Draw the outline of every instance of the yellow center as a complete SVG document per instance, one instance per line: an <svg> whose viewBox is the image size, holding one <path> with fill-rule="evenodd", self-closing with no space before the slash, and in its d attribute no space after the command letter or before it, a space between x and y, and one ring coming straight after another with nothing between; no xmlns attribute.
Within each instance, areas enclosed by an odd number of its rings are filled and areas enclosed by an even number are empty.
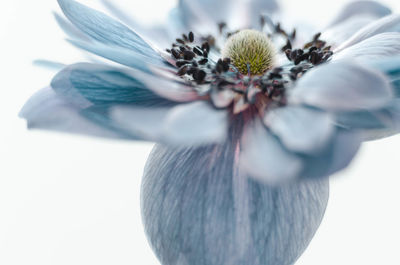
<svg viewBox="0 0 400 265"><path fill-rule="evenodd" d="M248 74L248 69L250 69L250 75L260 75L264 73L272 67L275 54L275 50L271 42L265 34L256 30L242 30L228 38L221 55L225 58L230 58L234 66L243 74Z"/></svg>

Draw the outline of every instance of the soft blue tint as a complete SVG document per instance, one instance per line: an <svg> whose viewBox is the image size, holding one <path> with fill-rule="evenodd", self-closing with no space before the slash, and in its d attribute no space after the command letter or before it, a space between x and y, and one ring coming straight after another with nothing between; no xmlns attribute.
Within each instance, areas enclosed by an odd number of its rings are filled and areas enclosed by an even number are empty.
<svg viewBox="0 0 400 265"><path fill-rule="evenodd" d="M326 207L328 196L328 179L306 182L298 182L274 188L248 178L243 173L235 160L235 145L228 142L222 145L214 145L197 148L172 149L157 145L150 156L145 171L142 187L142 208L144 225L151 245L163 265L284 265L293 264L306 248L320 223Z"/></svg>

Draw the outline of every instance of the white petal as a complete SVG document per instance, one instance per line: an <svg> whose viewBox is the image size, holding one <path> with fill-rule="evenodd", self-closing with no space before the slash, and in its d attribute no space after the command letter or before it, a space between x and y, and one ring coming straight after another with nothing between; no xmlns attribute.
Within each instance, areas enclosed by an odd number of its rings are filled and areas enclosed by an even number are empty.
<svg viewBox="0 0 400 265"><path fill-rule="evenodd" d="M277 139L272 135L268 131L260 122L254 124L244 132L242 146L242 150L240 162L243 167L249 175L263 182L274 185L274 184L283 183L298 177L302 169L302 162L300 158L284 149Z"/></svg>
<svg viewBox="0 0 400 265"><path fill-rule="evenodd" d="M171 145L179 145L192 146L219 142L224 140L227 134L228 122L227 112L222 110L216 110L206 102L195 102L189 104L179 105L173 108L147 108L125 107L123 106L114 108L111 115L118 124L136 135L142 136L143 138Z"/></svg>
<svg viewBox="0 0 400 265"><path fill-rule="evenodd" d="M381 107L388 103L392 98L393 92L389 82L385 76L379 72L351 62L341 61L340 62L328 63L309 71L299 81L289 97L290 102L296 104L304 104L332 111L340 111L364 109L373 109Z"/></svg>
<svg viewBox="0 0 400 265"><path fill-rule="evenodd" d="M369 24L361 29L356 33L349 39L335 50L336 53L346 48L356 44L373 36L381 33L388 32L400 32L400 15L389 15Z"/></svg>
<svg viewBox="0 0 400 265"><path fill-rule="evenodd" d="M357 59L365 61L371 61L400 55L400 33L394 32L389 32L376 35L349 47L333 55L333 60L344 59Z"/></svg>
<svg viewBox="0 0 400 265"><path fill-rule="evenodd" d="M308 108L302 107L288 106L268 111L264 119L264 123L269 127L272 132L279 137L283 144L289 149L298 152L310 154L314 154L319 152L326 147L334 132L334 128L331 117L328 113Z"/></svg>
<svg viewBox="0 0 400 265"><path fill-rule="evenodd" d="M336 25L341 23L346 20L351 19L358 16L365 15L377 18L385 16L391 14L391 10L387 7L375 1L368 1L362 0L364 1L355 1L350 3L345 6L337 16L331 23L331 25Z"/></svg>

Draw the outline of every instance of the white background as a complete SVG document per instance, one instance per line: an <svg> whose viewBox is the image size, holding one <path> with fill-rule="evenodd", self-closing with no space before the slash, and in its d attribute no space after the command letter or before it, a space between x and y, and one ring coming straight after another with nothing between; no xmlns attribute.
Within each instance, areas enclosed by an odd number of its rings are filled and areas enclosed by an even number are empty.
<svg viewBox="0 0 400 265"><path fill-rule="evenodd" d="M139 186L144 163L152 145L143 143L122 142L45 132L27 131L24 121L18 119L16 114L32 93L48 84L54 73L32 66L33 59L42 58L72 63L83 58L81 53L64 42L64 36L54 21L51 12L58 9L56 0L1 0L0 7L0 168L0 265L30 264L51 265L73 264L77 265L128 264L159 265L146 241L141 224L139 204ZM330 203L324 220L317 234L297 265L377 264L400 265L400 163L400 136L366 144L348 169L334 176L332 180ZM324 1L293 1L284 1L284 7L290 8L291 14L303 15L309 22L320 23L333 15L346 0ZM174 4L173 0L144 1L134 0L121 1L133 16L147 23L159 22ZM93 0L83 2L95 7L101 7ZM392 0L394 10L399 10L400 4L394 5L397 0Z"/></svg>

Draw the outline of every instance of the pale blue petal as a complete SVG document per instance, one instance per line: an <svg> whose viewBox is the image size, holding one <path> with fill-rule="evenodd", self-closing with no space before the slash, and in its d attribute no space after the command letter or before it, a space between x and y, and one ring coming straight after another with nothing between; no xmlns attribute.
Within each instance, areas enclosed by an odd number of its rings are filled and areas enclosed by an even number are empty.
<svg viewBox="0 0 400 265"><path fill-rule="evenodd" d="M396 14L397 15L389 15L369 24L361 29L356 33L349 39L341 45L335 50L336 53L342 50L351 46L367 39L381 33L390 32L400 32L400 15Z"/></svg>
<svg viewBox="0 0 400 265"><path fill-rule="evenodd" d="M254 122L254 124L248 126L248 127L244 133L241 148L241 165L248 174L259 181L269 184L279 184L294 180L302 170L302 160L295 154L290 152L283 147L279 140L275 137L259 122Z"/></svg>
<svg viewBox="0 0 400 265"><path fill-rule="evenodd" d="M377 71L358 64L346 61L338 61L319 66L308 72L300 79L289 97L289 101L295 104L304 104L331 111L353 111L365 109L377 109L386 105L393 97L393 92L388 79L381 73Z"/></svg>
<svg viewBox="0 0 400 265"><path fill-rule="evenodd" d="M108 103L119 104L133 104L136 106L165 106L173 105L172 102L157 95L131 76L120 69L109 66L85 63L81 63L67 67L57 74L52 81L51 85L54 90L71 102L83 106L89 106L93 104L104 104Z"/></svg>
<svg viewBox="0 0 400 265"><path fill-rule="evenodd" d="M239 167L235 160L236 146L233 138L225 144L183 149L173 149L157 145L150 156L145 169L141 195L143 221L149 241L162 265L219 265L223 264L258 265L283 265L294 264L305 249L318 228L325 211L329 192L327 179L305 182L298 182L280 187L271 187L247 177Z"/></svg>
<svg viewBox="0 0 400 265"><path fill-rule="evenodd" d="M350 163L357 153L360 147L362 140L361 135L356 132L344 130L338 130L333 139L331 143L325 151L316 156L303 156L303 170L301 173L301 178L317 178L326 177L331 175L347 167Z"/></svg>
<svg viewBox="0 0 400 265"><path fill-rule="evenodd" d="M200 101L192 103L179 105L173 108L149 108L126 107L122 106L113 108L112 117L122 127L136 135L140 135L144 138L174 146L190 146L221 142L225 140L228 129L228 113L224 110L215 110L209 103Z"/></svg>
<svg viewBox="0 0 400 265"><path fill-rule="evenodd" d="M354 59L361 60L362 62L378 60L386 58L400 55L400 33L396 32L389 32L376 35L358 43L347 48L333 55L333 60L338 60L343 59L350 60Z"/></svg>
<svg viewBox="0 0 400 265"><path fill-rule="evenodd" d="M143 71L150 72L149 65L151 65L167 67L164 60L160 57L161 58L150 58L134 51L125 48L108 45L106 45L96 41L86 42L74 40L69 40L72 44L82 49L90 52L97 55L126 66Z"/></svg>
<svg viewBox="0 0 400 265"><path fill-rule="evenodd" d="M134 19L132 15L128 13L130 10L125 10L121 7L112 1L108 0L101 0L101 1L111 14L141 35L144 39L149 40L154 43L159 47L168 47L173 39L169 38L166 27L160 25L149 27L143 25Z"/></svg>
<svg viewBox="0 0 400 265"><path fill-rule="evenodd" d="M53 13L56 20L56 21L60 27L67 35L68 36L73 39L88 41L91 39L80 30L62 16L55 12Z"/></svg>
<svg viewBox="0 0 400 265"><path fill-rule="evenodd" d="M350 19L357 16L363 16L367 15L373 17L378 18L389 15L392 13L391 9L384 5L375 1L371 1L365 0L363 1L355 1L345 5L338 15L333 20L330 25L334 25L339 24L346 20Z"/></svg>
<svg viewBox="0 0 400 265"><path fill-rule="evenodd" d="M78 28L92 38L102 43L130 49L149 57L159 58L159 55L137 34L133 31L117 21L100 12L87 7L73 0L57 0L67 18Z"/></svg>
<svg viewBox="0 0 400 265"><path fill-rule="evenodd" d="M367 62L368 64L387 75L394 89L396 97L400 97L400 56L393 56L389 58L389 57L377 60L372 60Z"/></svg>
<svg viewBox="0 0 400 265"><path fill-rule="evenodd" d="M322 31L321 39L322 39L335 49L336 47L340 46L343 42L347 40L351 37L359 30L370 23L376 20L376 17L362 15L360 16L354 16L347 19L340 23L333 25Z"/></svg>
<svg viewBox="0 0 400 265"><path fill-rule="evenodd" d="M201 33L207 33L206 30L211 30L211 33L216 33L218 28L217 25L222 22L228 23L228 26L244 28L255 27L260 26L260 16L264 13L272 13L278 10L278 6L275 0L252 0L248 1L244 0L221 0L217 1L211 0L179 0L179 7L181 11L183 21L198 32Z"/></svg>
<svg viewBox="0 0 400 265"><path fill-rule="evenodd" d="M26 119L28 128L33 129L39 129L48 130L101 137L117 139L127 139L134 138L133 136L117 128L113 127L111 123L105 122L104 115L102 124L98 120L88 119L81 113L95 115L90 109L81 108L68 102L62 97L56 93L50 88L45 89L41 90L31 97L21 110L20 117Z"/></svg>
<svg viewBox="0 0 400 265"><path fill-rule="evenodd" d="M281 141L286 148L295 152L310 154L320 153L329 143L335 132L331 115L325 112L309 108L292 106L288 106L268 111L264 119L265 124Z"/></svg>

